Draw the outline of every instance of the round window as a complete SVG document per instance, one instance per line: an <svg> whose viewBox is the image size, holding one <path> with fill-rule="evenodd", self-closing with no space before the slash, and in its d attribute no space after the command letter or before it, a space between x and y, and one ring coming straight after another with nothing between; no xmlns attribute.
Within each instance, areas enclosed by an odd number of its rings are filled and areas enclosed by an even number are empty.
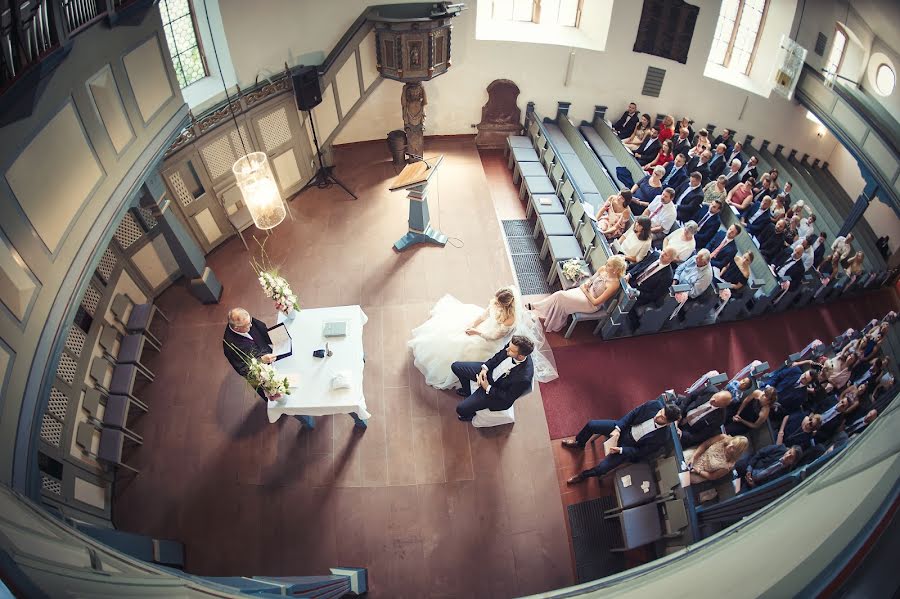
<svg viewBox="0 0 900 599"><path fill-rule="evenodd" d="M877 67L875 75L875 85L876 89L881 95L886 96L890 95L893 91L896 83L896 76L894 71L887 63L882 63Z"/></svg>

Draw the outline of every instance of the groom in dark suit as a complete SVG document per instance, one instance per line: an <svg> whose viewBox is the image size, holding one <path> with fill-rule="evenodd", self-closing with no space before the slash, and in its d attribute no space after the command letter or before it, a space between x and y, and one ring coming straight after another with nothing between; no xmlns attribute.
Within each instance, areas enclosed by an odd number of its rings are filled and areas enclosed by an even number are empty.
<svg viewBox="0 0 900 599"><path fill-rule="evenodd" d="M466 398L458 404L456 410L461 421L471 421L477 412L485 408L494 411L501 411L510 408L516 400L531 389L534 372L533 360L529 357L535 348L533 342L527 337L515 335L507 346L485 362L454 362L451 366L451 370L458 378L462 387L456 393ZM472 392L470 384L474 381L478 386Z"/></svg>

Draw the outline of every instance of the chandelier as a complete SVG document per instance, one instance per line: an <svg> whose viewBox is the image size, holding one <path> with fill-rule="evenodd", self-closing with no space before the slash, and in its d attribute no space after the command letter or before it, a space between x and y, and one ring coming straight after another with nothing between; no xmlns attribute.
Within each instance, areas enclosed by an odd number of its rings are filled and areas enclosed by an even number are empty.
<svg viewBox="0 0 900 599"><path fill-rule="evenodd" d="M240 157L234 164L232 169L246 206L256 227L265 230L273 228L282 222L286 215L286 209L270 167L268 159L264 152L253 152Z"/></svg>

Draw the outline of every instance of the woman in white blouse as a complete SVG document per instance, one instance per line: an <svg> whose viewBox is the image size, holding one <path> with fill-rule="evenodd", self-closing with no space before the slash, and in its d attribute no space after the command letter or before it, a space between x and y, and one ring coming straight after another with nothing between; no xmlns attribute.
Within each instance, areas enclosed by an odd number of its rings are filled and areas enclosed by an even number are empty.
<svg viewBox="0 0 900 599"><path fill-rule="evenodd" d="M628 231L612 244L612 249L622 255L627 262L632 263L636 263L641 261L646 256L650 249L652 241L650 233L651 227L650 217L640 216L635 221Z"/></svg>
<svg viewBox="0 0 900 599"><path fill-rule="evenodd" d="M695 221L687 221L681 228L673 231L666 236L663 243L663 250L671 248L675 250L676 254L675 261L682 262L693 254L696 244L694 237L697 230L697 225Z"/></svg>

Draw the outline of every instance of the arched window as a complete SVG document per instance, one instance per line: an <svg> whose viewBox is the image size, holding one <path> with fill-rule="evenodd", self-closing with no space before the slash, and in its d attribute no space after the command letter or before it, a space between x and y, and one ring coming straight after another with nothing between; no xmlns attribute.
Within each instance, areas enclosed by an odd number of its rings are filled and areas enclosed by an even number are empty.
<svg viewBox="0 0 900 599"><path fill-rule="evenodd" d="M709 61L743 74L749 74L756 52L769 0L723 0L712 47L710 52Z"/></svg>
<svg viewBox="0 0 900 599"><path fill-rule="evenodd" d="M191 0L160 0L159 6L166 38L174 69L181 89L185 88L195 82L209 75L209 72L199 39L195 14Z"/></svg>
<svg viewBox="0 0 900 599"><path fill-rule="evenodd" d="M832 45L825 68L827 77L833 81L840 69L846 51L848 38L842 27L836 26Z"/></svg>
<svg viewBox="0 0 900 599"><path fill-rule="evenodd" d="M529 22L572 27L578 27L580 19L582 4L583 0L493 0L492 7L492 16L493 20Z"/></svg>

